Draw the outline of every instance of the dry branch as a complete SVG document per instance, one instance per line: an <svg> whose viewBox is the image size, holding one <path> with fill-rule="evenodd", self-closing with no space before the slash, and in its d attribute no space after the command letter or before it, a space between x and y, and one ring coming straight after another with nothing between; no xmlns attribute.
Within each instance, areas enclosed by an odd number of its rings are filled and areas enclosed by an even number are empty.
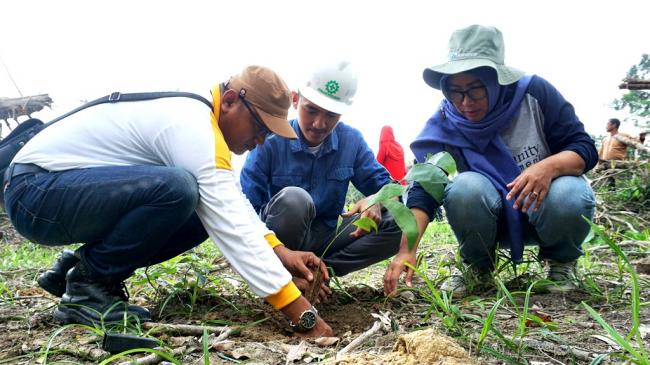
<svg viewBox="0 0 650 365"><path fill-rule="evenodd" d="M64 352L79 358L96 362L99 362L109 354L105 351L99 348L95 345L82 344L70 342L64 342L59 344L54 347L50 348L50 352L57 350Z"/></svg>
<svg viewBox="0 0 650 365"><path fill-rule="evenodd" d="M362 344L369 338L379 332L383 326L381 321L375 321L372 327L367 331L363 333L351 342L344 348L337 353L336 357L339 358L343 357L346 354Z"/></svg>
<svg viewBox="0 0 650 365"><path fill-rule="evenodd" d="M355 339L349 343L346 347L342 349L336 354L336 358L340 358L357 347L364 343L369 338L374 335L381 330L385 332L390 331L392 327L392 322L390 318L389 319L390 312L381 312L381 310L379 314L373 313L371 314L373 317L378 319L369 330L363 333Z"/></svg>
<svg viewBox="0 0 650 365"><path fill-rule="evenodd" d="M183 335L190 335L199 336L203 335L205 329L210 334L215 333L222 334L229 331L228 336L234 331L226 326L202 326L198 325L176 324L170 324L150 322L146 322L142 324L142 328L156 332L173 333Z"/></svg>
<svg viewBox="0 0 650 365"><path fill-rule="evenodd" d="M650 89L650 80L630 79L626 79L619 85L619 89L640 90L646 90Z"/></svg>
<svg viewBox="0 0 650 365"><path fill-rule="evenodd" d="M0 98L0 119L4 119L5 121L10 118L15 119L26 114L28 116L32 113L42 110L45 106L50 107L52 102L52 100L47 93L38 95L15 98Z"/></svg>
<svg viewBox="0 0 650 365"><path fill-rule="evenodd" d="M563 345L550 342L542 341L531 339L526 339L522 341L522 344L532 349L546 353L550 353L556 356L573 356L577 359L584 361L591 361L597 356L601 354L593 352L575 348L571 346Z"/></svg>
<svg viewBox="0 0 650 365"><path fill-rule="evenodd" d="M650 148L649 148L645 146L638 140L624 136L620 134L617 134L613 137L617 140L632 148L646 152L650 153Z"/></svg>
<svg viewBox="0 0 650 365"><path fill-rule="evenodd" d="M119 363L118 365L155 365L160 363L164 361L164 358L154 353L134 360ZM172 357L183 353L183 348L172 349ZM154 349L161 351L165 351L162 347L157 347Z"/></svg>

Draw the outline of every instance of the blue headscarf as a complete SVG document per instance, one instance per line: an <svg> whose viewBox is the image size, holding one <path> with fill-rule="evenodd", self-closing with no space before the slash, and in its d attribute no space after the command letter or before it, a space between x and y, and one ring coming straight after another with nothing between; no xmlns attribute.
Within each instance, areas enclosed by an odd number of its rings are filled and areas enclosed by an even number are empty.
<svg viewBox="0 0 650 365"><path fill-rule="evenodd" d="M512 203L505 200L508 192L506 185L517 177L521 172L500 135L501 131L508 126L518 113L532 76L525 76L513 84L504 86L498 85L496 71L487 67L466 71L479 78L488 91L488 113L480 122L469 121L459 112L449 100L443 100L439 111L428 121L423 130L410 146L418 161L422 161L426 155L436 149L435 144L450 145L459 149L466 161L470 170L480 173L490 180L500 194L503 202L505 223L511 244L511 257L514 262L520 262L523 256L523 220L522 213L512 207ZM448 75L441 78L441 89L446 91Z"/></svg>

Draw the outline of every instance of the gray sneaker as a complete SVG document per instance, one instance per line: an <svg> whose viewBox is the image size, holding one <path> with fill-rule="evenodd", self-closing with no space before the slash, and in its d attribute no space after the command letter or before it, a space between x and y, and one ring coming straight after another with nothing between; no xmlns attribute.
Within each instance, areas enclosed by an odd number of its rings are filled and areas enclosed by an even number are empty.
<svg viewBox="0 0 650 365"><path fill-rule="evenodd" d="M556 262L558 261L549 260L549 270L547 280L552 282L545 286L545 289L552 293L564 293L578 289L578 284L576 276L576 260L565 263Z"/></svg>
<svg viewBox="0 0 650 365"><path fill-rule="evenodd" d="M454 266L454 268L450 277L445 280L441 285L440 290L450 293L453 298L457 299L466 297L469 294L486 288L494 284L493 278L490 272L480 271L474 268L471 268L464 265L464 272Z"/></svg>

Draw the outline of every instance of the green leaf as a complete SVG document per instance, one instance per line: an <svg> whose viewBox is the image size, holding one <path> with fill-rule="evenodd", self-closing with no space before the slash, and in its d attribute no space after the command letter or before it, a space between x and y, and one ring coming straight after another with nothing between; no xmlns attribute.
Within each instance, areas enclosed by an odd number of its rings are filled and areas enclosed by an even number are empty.
<svg viewBox="0 0 650 365"><path fill-rule="evenodd" d="M364 217L355 221L353 224L367 232L370 232L371 228L373 231L378 232L378 227L376 222L372 219L368 217Z"/></svg>
<svg viewBox="0 0 650 365"><path fill-rule="evenodd" d="M418 227L415 218L409 209L401 203L393 200L386 200L383 204L391 214L398 225L407 238L409 250L413 249L418 237Z"/></svg>
<svg viewBox="0 0 650 365"><path fill-rule="evenodd" d="M427 156L426 162L437 166L441 168L449 175L453 175L456 171L456 164L452 156L447 152L442 151L431 156Z"/></svg>
<svg viewBox="0 0 650 365"><path fill-rule="evenodd" d="M419 164L414 164L406 178L407 181L415 181L421 184L425 191L433 197L438 203L442 202L444 195L444 187L448 180L447 176L443 170L439 167L428 163L423 163Z"/></svg>
<svg viewBox="0 0 650 365"><path fill-rule="evenodd" d="M374 194L368 203L368 207L369 207L375 204L381 204L385 206L384 202L389 201L398 196L402 195L404 191L404 187L399 184L392 183L384 185L376 194Z"/></svg>

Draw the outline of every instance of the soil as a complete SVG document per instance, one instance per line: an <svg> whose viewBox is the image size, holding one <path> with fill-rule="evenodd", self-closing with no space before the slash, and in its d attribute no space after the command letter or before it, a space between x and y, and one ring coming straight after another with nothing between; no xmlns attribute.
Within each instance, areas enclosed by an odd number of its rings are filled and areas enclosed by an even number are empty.
<svg viewBox="0 0 650 365"><path fill-rule="evenodd" d="M448 318L436 316L423 292L406 292L395 298L384 298L382 290L383 266L378 265L340 279L340 287L333 285L333 296L316 307L337 336L333 344L321 346L312 340L304 341L293 333L284 317L260 299L241 288L216 295L198 290L192 311L187 311L191 293L183 292L168 298L131 298L151 310L155 322L191 324L212 321L218 324L251 324L221 343L211 345L210 364L231 364L241 360L251 364L277 364L313 362L319 360L339 364L498 364L505 362L486 355L476 356L475 344L483 326L480 322L459 318L460 325L451 329L444 324ZM58 300L39 288L34 281L40 271L35 269L19 269L2 273L2 280L11 291L9 296L2 296L0 307L0 364L32 364L49 362L91 364L100 362L110 355L101 349L102 336L80 327L63 328L51 318ZM622 334L628 334L631 324L629 304L594 301L582 289L564 294L532 294L529 303L530 312L555 323L552 331L530 322L524 343L528 348L522 355L528 362L589 364L590 360L562 350L562 345L592 356L617 350L616 345L605 337L606 333L586 312L581 303L586 301ZM176 357L182 364L204 364L201 336L158 334L158 338L177 351ZM373 314L385 314L392 322L389 330L378 332L343 359L334 359L333 355L374 325L377 319ZM503 309L496 313L494 325L510 339L520 323L516 311ZM454 302L463 314L485 318L490 308L476 301L477 296ZM513 357L491 333L483 344ZM20 238L11 232L4 232L5 245L19 245ZM641 306L641 323L650 323L650 306ZM597 277L601 285L615 287L617 280ZM550 349L535 350L536 341L552 345ZM435 348L434 344L445 344L442 348L448 352L424 352ZM426 283L416 277L414 286L426 289ZM641 303L650 300L647 289L641 293ZM608 357L601 364L620 363L616 358ZM450 245L439 253L446 256L455 249ZM645 347L650 348L650 336L645 336ZM437 268L431 263L428 270L434 275ZM639 273L641 280L649 281L648 275ZM18 237L14 243L6 241L11 236Z"/></svg>

